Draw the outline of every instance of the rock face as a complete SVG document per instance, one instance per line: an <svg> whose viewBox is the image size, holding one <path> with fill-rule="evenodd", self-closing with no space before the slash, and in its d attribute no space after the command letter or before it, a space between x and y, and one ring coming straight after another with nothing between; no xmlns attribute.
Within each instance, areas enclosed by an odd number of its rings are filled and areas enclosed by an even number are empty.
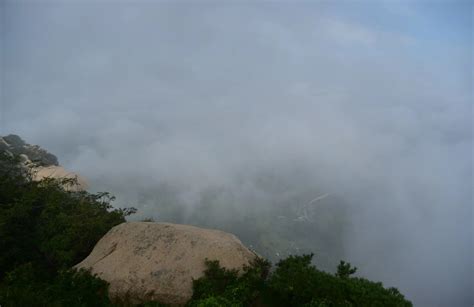
<svg viewBox="0 0 474 307"><path fill-rule="evenodd" d="M75 191L83 190L87 189L87 184L86 180L77 174L68 171L59 165L57 157L37 145L30 145L18 136L10 134L12 135L0 137L0 152L4 152L11 156L17 156L21 159L22 165L27 169L31 169L32 179L38 181L45 178L68 179L76 179L77 183L73 185L65 185L64 188L68 190Z"/></svg>
<svg viewBox="0 0 474 307"><path fill-rule="evenodd" d="M88 269L110 283L109 294L112 299L127 299L134 303L138 303L148 300L154 300L173 305L183 305L192 297L192 280L201 277L205 268L204 262L206 258L210 260L219 260L222 266L233 269L240 269L258 256L245 247L236 236L221 231L199 228L194 226L165 223L143 222L129 222L118 225L108 232L97 244L90 255L75 267Z"/></svg>
<svg viewBox="0 0 474 307"><path fill-rule="evenodd" d="M4 151L8 151L15 155L25 155L29 160L34 162L41 166L59 166L57 157L36 145L31 145L27 143L18 136L10 134L12 135L0 137L0 150Z"/></svg>

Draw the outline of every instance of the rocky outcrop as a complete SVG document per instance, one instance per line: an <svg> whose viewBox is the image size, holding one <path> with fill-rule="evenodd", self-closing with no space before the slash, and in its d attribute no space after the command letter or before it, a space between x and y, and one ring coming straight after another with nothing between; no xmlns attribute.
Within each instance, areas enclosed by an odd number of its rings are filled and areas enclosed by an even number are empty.
<svg viewBox="0 0 474 307"><path fill-rule="evenodd" d="M66 179L75 179L75 184L67 184L63 187L68 190L75 191L83 190L87 189L87 183L85 179L76 173L68 171L59 165L57 157L37 145L32 145L27 143L17 135L0 136L0 152L6 153L7 155L19 157L24 168L30 170L32 179L38 181L45 178Z"/></svg>
<svg viewBox="0 0 474 307"><path fill-rule="evenodd" d="M11 135L0 137L0 150L9 152L15 155L28 157L29 160L35 163L39 166L59 166L58 160L56 156L48 152L37 145L31 145L27 143L23 140L17 135Z"/></svg>
<svg viewBox="0 0 474 307"><path fill-rule="evenodd" d="M214 260L219 260L222 266L232 269L239 269L246 265L255 258L256 254L245 247L235 235L216 230L205 229L192 226L166 223L142 222L129 222L118 225L108 232L97 244L90 255L75 267L88 269L110 283L109 294L112 299L128 300L133 303L137 303L154 300L173 305L183 305L192 297L192 280L201 277L205 268L205 259Z"/></svg>

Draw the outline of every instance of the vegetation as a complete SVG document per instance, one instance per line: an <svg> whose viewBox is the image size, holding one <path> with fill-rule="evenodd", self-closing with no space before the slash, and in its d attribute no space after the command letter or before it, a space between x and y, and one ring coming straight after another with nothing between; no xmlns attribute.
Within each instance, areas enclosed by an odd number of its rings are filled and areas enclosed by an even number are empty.
<svg viewBox="0 0 474 307"><path fill-rule="evenodd" d="M336 306L412 306L396 288L385 289L381 283L372 282L366 279L352 276L357 270L341 260L335 275L319 270L311 264L313 255L303 255L301 256L291 256L277 263L274 271L270 274L270 264L264 260L257 260L250 266L245 268L243 274L239 275L237 271L224 269L215 261L206 261L207 270L202 278L194 281L194 294L189 306L289 306L325 307Z"/></svg>
<svg viewBox="0 0 474 307"><path fill-rule="evenodd" d="M124 302L111 302L107 294L108 286L106 282L84 270L77 271L70 268L86 257L100 238L112 227L125 221L127 215L134 213L135 209L114 209L111 205L112 197L106 193L92 194L65 190L63 185L74 184L74 180L44 180L40 182L32 182L30 171L22 166L17 159L0 154L0 306L101 306L124 305ZM334 275L319 270L311 264L313 255L289 256L277 263L272 272L270 262L259 258L241 272L222 268L218 261L206 260L207 269L203 277L193 281L193 297L187 305L191 307L231 306L412 306L395 288L385 289L382 284L353 276L357 269L342 261ZM157 302L147 302L141 306L164 306Z"/></svg>
<svg viewBox="0 0 474 307"><path fill-rule="evenodd" d="M207 269L202 278L193 281L193 296L189 306L251 306L259 300L265 288L268 275L271 267L270 263L266 260L258 258L251 265L244 267L242 274L235 270L228 270L219 266L219 261L214 261L206 260Z"/></svg>
<svg viewBox="0 0 474 307"><path fill-rule="evenodd" d="M80 192L65 191L64 186L75 184L72 179L58 180L49 179L38 182L31 180L31 170L23 166L16 158L0 153L0 306L99 306L108 304L107 291L107 283L83 271L77 272L69 269L85 258L100 238L112 227L125 221L125 216L134 212L134 209L113 209L109 203L114 199L106 193L91 194L84 191Z"/></svg>

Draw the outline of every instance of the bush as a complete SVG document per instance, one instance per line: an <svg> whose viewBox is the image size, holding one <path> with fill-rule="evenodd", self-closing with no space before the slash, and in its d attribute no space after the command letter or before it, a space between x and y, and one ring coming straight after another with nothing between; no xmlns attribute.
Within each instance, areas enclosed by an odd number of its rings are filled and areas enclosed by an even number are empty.
<svg viewBox="0 0 474 307"><path fill-rule="evenodd" d="M335 275L321 271L311 264L313 255L303 255L301 256L291 256L277 263L275 270L269 275L270 264L266 261L259 259L250 266L245 268L241 275L236 271L222 268L217 261L206 261L207 269L203 277L194 281L194 294L189 306L305 306L309 307L338 306L412 306L411 302L407 301L395 288L385 289L381 283L372 282L363 278L350 277L357 271L349 263L341 262Z"/></svg>
<svg viewBox="0 0 474 307"><path fill-rule="evenodd" d="M32 263L27 263L9 272L4 279L0 288L0 300L3 306L111 306L108 296L108 284L104 281L84 270L77 271L72 269L59 271L57 275L52 278L47 279L43 279L41 273L41 268L35 267Z"/></svg>
<svg viewBox="0 0 474 307"><path fill-rule="evenodd" d="M112 197L106 193L91 194L84 191L79 192L67 191L62 187L68 184L75 184L73 179L60 180L48 179L37 182L31 180L31 171L21 164L17 158L0 153L0 305L5 306L60 306L69 305L78 306L94 300L94 305L106 304L104 297L106 286L103 282L85 272L76 272L68 269L88 255L100 238L114 226L124 222L127 215L133 213L135 209L113 209L111 205Z"/></svg>
<svg viewBox="0 0 474 307"><path fill-rule="evenodd" d="M248 306L254 304L259 298L264 287L264 282L268 275L270 267L270 263L264 259L258 258L248 266L245 266L241 274L236 270L229 270L220 266L219 262L206 260L206 269L203 277L193 281L193 296L188 305L191 306Z"/></svg>

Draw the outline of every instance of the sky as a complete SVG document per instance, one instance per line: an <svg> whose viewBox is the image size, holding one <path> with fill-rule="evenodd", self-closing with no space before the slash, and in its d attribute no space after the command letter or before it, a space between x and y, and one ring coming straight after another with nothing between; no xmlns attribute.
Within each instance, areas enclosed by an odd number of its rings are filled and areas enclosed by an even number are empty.
<svg viewBox="0 0 474 307"><path fill-rule="evenodd" d="M13 133L56 154L61 164L87 178L93 190L107 190L117 196L116 206L134 205L138 209L137 218L150 216L159 220L167 214L154 195L164 186L172 190L173 199L182 214L174 221L191 223L207 190L220 190L218 217L227 220L238 214L259 208L270 213L273 203L286 203L289 194L307 193L308 201L324 193L341 200L350 212L350 226L343 236L346 259L360 268L361 274L399 288L417 306L470 306L474 303L472 198L473 4L468 1L316 1L312 2L208 1L6 1L0 1L0 135ZM262 175L279 183L273 190L261 184Z"/></svg>

